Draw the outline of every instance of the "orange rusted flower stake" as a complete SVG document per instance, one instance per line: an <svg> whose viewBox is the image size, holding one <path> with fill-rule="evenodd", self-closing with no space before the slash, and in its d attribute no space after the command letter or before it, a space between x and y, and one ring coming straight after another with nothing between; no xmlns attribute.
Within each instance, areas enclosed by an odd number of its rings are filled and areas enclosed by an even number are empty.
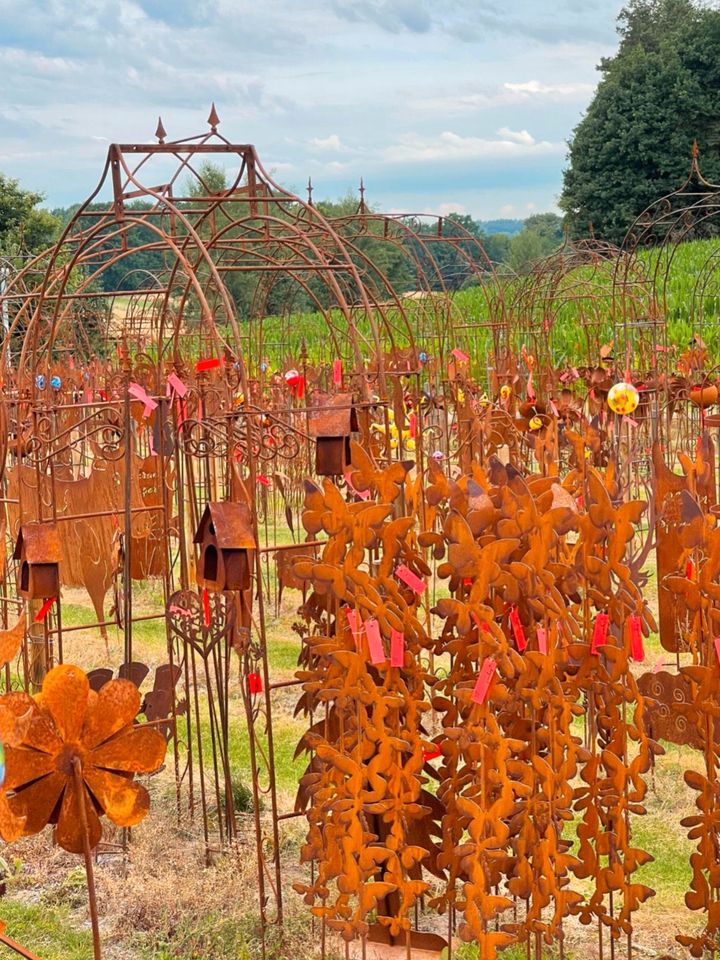
<svg viewBox="0 0 720 960"><path fill-rule="evenodd" d="M6 746L6 784L9 813L20 819L14 834L34 835L51 822L56 823L56 841L66 850L85 855L95 956L101 957L91 852L101 839L100 813L120 827L130 827L142 821L150 808L148 790L133 781L134 774L155 772L164 760L167 742L157 730L135 722L141 706L139 689L129 680L113 679L95 693L81 668L63 664L47 673L40 693L34 698L24 693L9 693L0 698L0 721L6 711L18 718L21 733ZM2 808L0 804L0 831L3 827Z"/></svg>

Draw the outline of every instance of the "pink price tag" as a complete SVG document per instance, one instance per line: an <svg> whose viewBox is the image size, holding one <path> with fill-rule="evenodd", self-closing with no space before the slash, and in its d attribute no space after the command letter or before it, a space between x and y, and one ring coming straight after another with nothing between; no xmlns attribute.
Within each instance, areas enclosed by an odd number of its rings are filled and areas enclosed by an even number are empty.
<svg viewBox="0 0 720 960"><path fill-rule="evenodd" d="M523 652L527 646L527 642L523 626L522 625L517 607L513 607L510 612L509 619L517 647L519 652Z"/></svg>
<svg viewBox="0 0 720 960"><path fill-rule="evenodd" d="M656 674L661 671L667 662L664 656L658 657L658 659L654 666L651 673Z"/></svg>
<svg viewBox="0 0 720 960"><path fill-rule="evenodd" d="M184 383L175 373L171 373L167 379L167 395L169 396L171 392L176 393L180 398L184 398L188 392L188 388Z"/></svg>
<svg viewBox="0 0 720 960"><path fill-rule="evenodd" d="M545 628L542 626L538 626L536 630L536 634L539 652L544 655L547 654L547 636Z"/></svg>
<svg viewBox="0 0 720 960"><path fill-rule="evenodd" d="M716 637L714 640L714 644L717 657L719 662L720 662L720 637Z"/></svg>
<svg viewBox="0 0 720 960"><path fill-rule="evenodd" d="M391 667L404 667L405 642L404 634L398 630L392 629L391 634Z"/></svg>
<svg viewBox="0 0 720 960"><path fill-rule="evenodd" d="M365 621L365 633L368 643L368 647L372 664L377 665L385 662L386 658L378 622L376 619L372 618Z"/></svg>
<svg viewBox="0 0 720 960"><path fill-rule="evenodd" d="M339 359L334 359L332 367L332 377L334 385L338 386L342 384L342 361Z"/></svg>
<svg viewBox="0 0 720 960"><path fill-rule="evenodd" d="M473 690L471 699L478 704L483 704L485 700L496 671L497 664L493 658L488 658L483 661L482 667L479 672L475 686Z"/></svg>
<svg viewBox="0 0 720 960"><path fill-rule="evenodd" d="M638 422L629 416L625 415L622 419L622 422L627 423L630 427L634 428L638 428Z"/></svg>
<svg viewBox="0 0 720 960"><path fill-rule="evenodd" d="M424 593L427 588L425 581L415 574L405 565L399 565L395 571L396 576L416 593L420 594Z"/></svg>
<svg viewBox="0 0 720 960"><path fill-rule="evenodd" d="M348 471L344 476L344 477L349 489L357 496L363 500L367 500L370 496L370 490L360 491L355 488L352 482L351 478L352 474Z"/></svg>
<svg viewBox="0 0 720 960"><path fill-rule="evenodd" d="M353 635L357 634L359 630L357 612L351 608L346 608L345 611L347 622Z"/></svg>
<svg viewBox="0 0 720 960"><path fill-rule="evenodd" d="M458 348L454 348L451 353L454 358L460 363L467 363L470 359L468 355L463 351Z"/></svg>
<svg viewBox="0 0 720 960"><path fill-rule="evenodd" d="M143 416L146 418L149 417L150 413L157 408L158 403L149 396L144 388L140 384L132 382L128 388L128 392L133 398L137 399L144 404Z"/></svg>
<svg viewBox="0 0 720 960"><path fill-rule="evenodd" d="M591 643L591 654L598 654L598 648L606 643L609 625L609 616L605 613L598 613L595 620Z"/></svg>
<svg viewBox="0 0 720 960"><path fill-rule="evenodd" d="M640 663L645 661L645 655L643 643L642 626L641 617L634 615L629 618L631 649L632 659L636 662Z"/></svg>

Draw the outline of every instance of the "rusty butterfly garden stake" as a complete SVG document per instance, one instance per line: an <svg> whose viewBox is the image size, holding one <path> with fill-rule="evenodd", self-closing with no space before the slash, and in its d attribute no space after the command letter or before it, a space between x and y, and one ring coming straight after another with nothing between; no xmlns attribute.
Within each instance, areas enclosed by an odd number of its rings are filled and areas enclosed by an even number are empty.
<svg viewBox="0 0 720 960"><path fill-rule="evenodd" d="M423 768L430 745L422 723L430 707L424 696L424 676L419 655L429 643L417 613L424 576L430 572L408 537L414 518L393 516L393 503L370 499L346 503L332 483L326 480L321 488L308 480L303 522L309 535L324 531L329 537L318 558L296 559L294 573L309 582L313 592L308 606L313 629L306 642L302 708L314 720L300 746L312 755L296 803L308 814L309 834L301 856L316 865L313 883L295 885L321 923L323 950L326 928L340 933L346 942L358 938L412 946L444 944L441 938L411 932L411 912L429 885L421 878L420 862L433 859L432 826L428 816L438 803L424 787ZM373 486L373 493L391 483L386 473Z"/></svg>

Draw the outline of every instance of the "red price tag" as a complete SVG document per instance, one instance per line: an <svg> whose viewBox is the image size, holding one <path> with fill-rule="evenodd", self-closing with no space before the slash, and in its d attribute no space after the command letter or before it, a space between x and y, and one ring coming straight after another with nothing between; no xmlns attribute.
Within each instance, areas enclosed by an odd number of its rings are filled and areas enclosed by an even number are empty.
<svg viewBox="0 0 720 960"><path fill-rule="evenodd" d="M636 615L629 617L631 652L632 659L636 662L640 663L645 661L645 655L643 643L642 626L641 618Z"/></svg>
<svg viewBox="0 0 720 960"><path fill-rule="evenodd" d="M217 368L221 366L221 362L219 358L214 357L212 358L206 358L198 360L195 368L197 373Z"/></svg>
<svg viewBox="0 0 720 960"><path fill-rule="evenodd" d="M606 643L607 639L609 624L609 615L605 613L599 613L596 617L592 636L591 647L591 653L594 655L598 653L598 648Z"/></svg>
<svg viewBox="0 0 720 960"><path fill-rule="evenodd" d="M471 699L478 704L483 704L485 700L496 671L497 666L496 661L492 658L488 658L483 661L482 667L479 672L475 686L473 690Z"/></svg>
<svg viewBox="0 0 720 960"><path fill-rule="evenodd" d="M342 384L342 362L340 359L336 359L333 361L332 372L332 376L334 385L338 386Z"/></svg>
<svg viewBox="0 0 720 960"><path fill-rule="evenodd" d="M386 658L379 627L378 620L371 618L364 623L366 637L368 642L368 647L372 664L377 665L385 662Z"/></svg>
<svg viewBox="0 0 720 960"><path fill-rule="evenodd" d="M253 695L261 693L263 689L262 677L257 673L251 673L247 675L248 690L251 695Z"/></svg>
<svg viewBox="0 0 720 960"><path fill-rule="evenodd" d="M391 667L404 667L405 641L404 634L398 630L392 629L391 634Z"/></svg>
<svg viewBox="0 0 720 960"><path fill-rule="evenodd" d="M517 607L513 606L510 612L509 619L517 647L519 652L523 652L527 646L527 642L524 630L520 618L519 612Z"/></svg>
<svg viewBox="0 0 720 960"><path fill-rule="evenodd" d="M47 616L49 612L56 600L56 598L52 598L46 599L41 608L39 609L34 618L34 622L38 623L43 621Z"/></svg>
<svg viewBox="0 0 720 960"><path fill-rule="evenodd" d="M204 626L209 627L211 622L210 605L208 590L204 588L202 593L203 615Z"/></svg>

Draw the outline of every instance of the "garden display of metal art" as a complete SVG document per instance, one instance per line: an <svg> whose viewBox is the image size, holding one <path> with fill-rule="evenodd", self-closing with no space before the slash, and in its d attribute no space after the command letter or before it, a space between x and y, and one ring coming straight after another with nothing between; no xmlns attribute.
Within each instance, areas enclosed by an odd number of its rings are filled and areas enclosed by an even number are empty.
<svg viewBox="0 0 720 960"><path fill-rule="evenodd" d="M642 216L620 250L592 242L567 246L525 277L497 277L478 242L454 220L377 214L360 198L356 214L333 219L272 181L252 148L221 137L213 107L207 134L171 142L160 122L154 144L112 144L100 183L52 250L16 271L0 299L11 321L3 343L0 441L5 533L0 660L7 680L0 715L7 770L0 794L0 835L8 842L54 823L57 844L86 858L96 957L101 951L93 893L93 850L103 841L100 816L127 830L149 813L150 793L135 777L155 774L165 759L179 818L198 824L208 858L235 840L257 863L259 928L282 923L284 898L292 886L312 915L318 955L394 947L409 956L452 955L459 941L476 944L484 960L517 943L535 958L565 953L570 931L592 930L596 957L634 957L633 918L653 894L651 856L635 838L661 740L697 748L703 769L684 773L699 813L682 821L696 847L686 905L705 919L677 938L696 958L716 949L719 926L717 724L720 708L720 535L716 470L718 375L708 359L703 316L693 318L692 338L681 351L672 347L663 310L663 276L681 231L698 231L715 212L717 189L704 182L695 156L688 184ZM307 723L298 747L307 765L292 810L276 784L272 714L281 688ZM296 680L276 682L270 665L268 628L285 591L298 603ZM122 630L123 650L84 671L67 662L73 632ZM246 736L253 791L251 840L234 807L231 736ZM135 634L148 620L163 623L167 648L159 663L139 663ZM282 861L281 827L291 817L308 821L298 865ZM87 619L64 622L63 592L87 593ZM451 256L473 305L446 288L439 263ZM644 647L655 634L676 662L648 671ZM233 167L227 186L213 190L202 162L209 158ZM298 336L295 303L312 304L314 334ZM153 255L158 268L137 278L130 258L140 250ZM377 266L392 256L405 264L403 286ZM658 576L657 622L646 589L653 566ZM110 268L125 279L108 294L101 281ZM697 282L706 294L715 277L710 259ZM239 698L247 724L238 732L231 707ZM657 244L652 261L640 255L651 239Z"/></svg>

